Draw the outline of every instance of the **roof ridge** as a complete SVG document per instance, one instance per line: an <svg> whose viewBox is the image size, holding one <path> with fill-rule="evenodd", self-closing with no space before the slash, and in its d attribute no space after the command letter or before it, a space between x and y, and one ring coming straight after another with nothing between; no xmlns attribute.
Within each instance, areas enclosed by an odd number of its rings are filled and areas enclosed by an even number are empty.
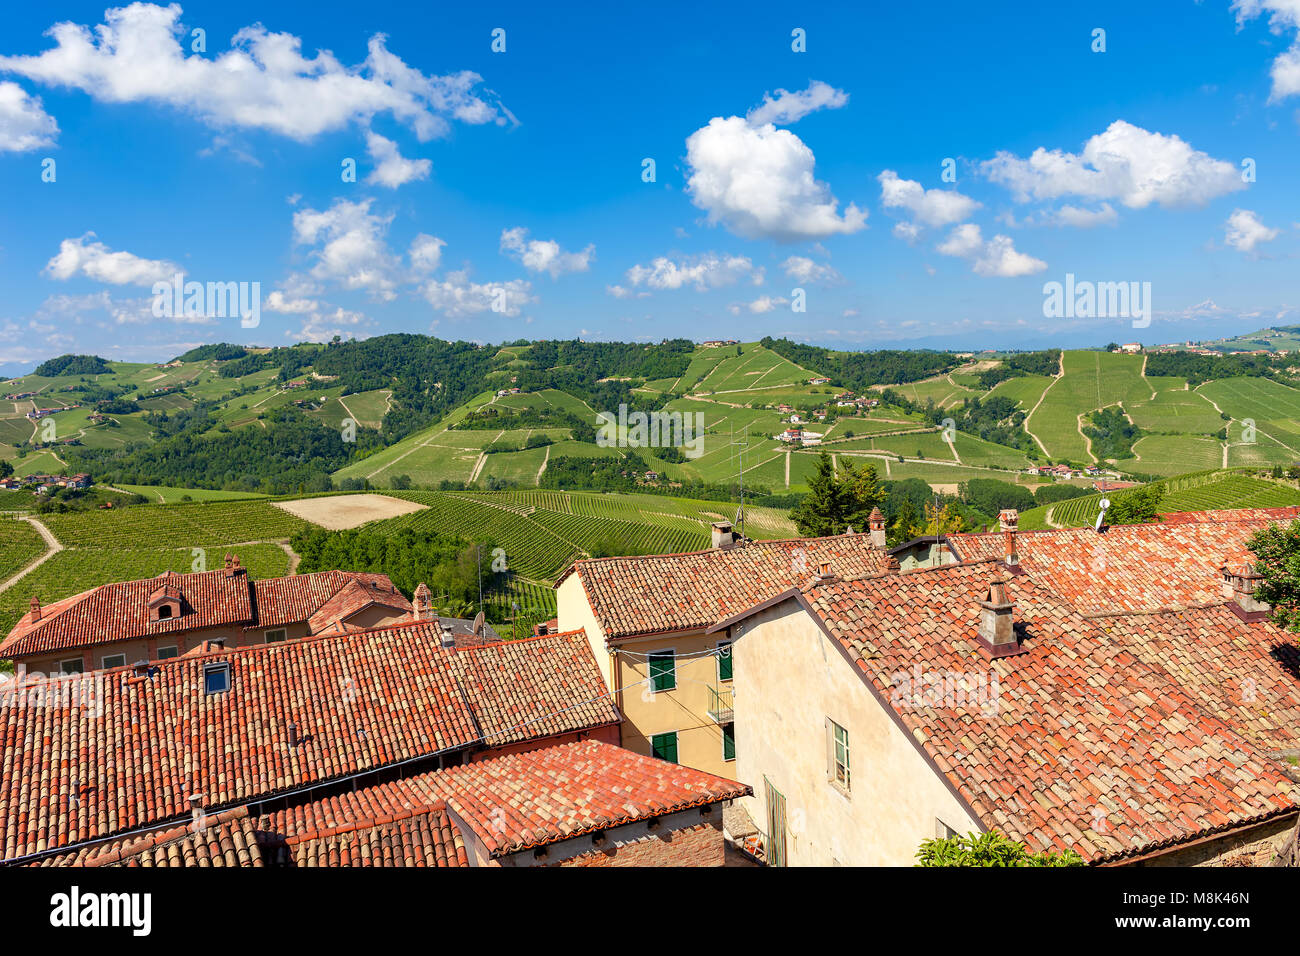
<svg viewBox="0 0 1300 956"><path fill-rule="evenodd" d="M362 830L391 824L400 821L439 812L445 812L447 808L446 799L439 798L431 802L409 807L404 807L359 819L354 819L345 824L331 827L317 828L297 832L283 841L286 846L294 846L300 843L352 833Z"/></svg>

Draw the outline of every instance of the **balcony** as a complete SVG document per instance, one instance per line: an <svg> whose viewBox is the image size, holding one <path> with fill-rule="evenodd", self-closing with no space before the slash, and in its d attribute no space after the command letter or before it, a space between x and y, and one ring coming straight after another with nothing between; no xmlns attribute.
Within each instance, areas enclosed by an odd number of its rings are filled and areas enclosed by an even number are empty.
<svg viewBox="0 0 1300 956"><path fill-rule="evenodd" d="M729 683L720 689L712 687L709 688L710 698L710 704L707 712L710 719L719 725L733 722L734 718L733 702L733 689Z"/></svg>

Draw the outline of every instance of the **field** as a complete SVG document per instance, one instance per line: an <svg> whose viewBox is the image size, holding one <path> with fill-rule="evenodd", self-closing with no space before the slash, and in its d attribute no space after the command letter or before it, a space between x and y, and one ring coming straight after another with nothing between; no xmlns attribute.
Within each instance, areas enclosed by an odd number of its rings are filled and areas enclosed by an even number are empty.
<svg viewBox="0 0 1300 956"><path fill-rule="evenodd" d="M275 506L297 517L330 530L341 530L356 527L371 521L382 520L421 510L418 503L376 494L355 494L276 501Z"/></svg>
<svg viewBox="0 0 1300 956"><path fill-rule="evenodd" d="M1087 441L1079 430L1079 415L1116 403L1142 402L1151 400L1153 390L1142 376L1143 356L1084 351L1068 351L1063 354L1064 375L1058 378L1046 389L1038 406L1027 418L1026 427L1038 440L1052 458L1088 462L1096 461L1089 451Z"/></svg>
<svg viewBox="0 0 1300 956"><path fill-rule="evenodd" d="M41 519L56 537L68 547L124 549L141 548L203 548L243 542L283 540L309 525L265 500L254 501L134 506L108 512L97 510L45 516Z"/></svg>
<svg viewBox="0 0 1300 956"><path fill-rule="evenodd" d="M176 488L156 486L122 484L115 486L127 491L142 495L159 503L180 503L188 501L196 502L249 500L262 499L268 496L259 493L197 489Z"/></svg>
<svg viewBox="0 0 1300 956"><path fill-rule="evenodd" d="M1215 471L1196 474L1186 474L1162 482L1167 491L1159 509L1160 513L1201 510L1278 507L1300 505L1300 491L1289 486L1232 472ZM1034 530L1050 527L1075 527L1093 524L1099 511L1100 494L1093 494L1022 512L1019 527L1026 530Z"/></svg>
<svg viewBox="0 0 1300 956"><path fill-rule="evenodd" d="M6 516L0 516L0 583L4 582L42 554L47 549L38 531L29 522Z"/></svg>

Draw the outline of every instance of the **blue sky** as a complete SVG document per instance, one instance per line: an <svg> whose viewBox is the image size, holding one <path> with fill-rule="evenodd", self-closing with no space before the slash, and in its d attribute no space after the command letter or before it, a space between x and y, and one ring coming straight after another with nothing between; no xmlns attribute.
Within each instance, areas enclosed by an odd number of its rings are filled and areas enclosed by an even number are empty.
<svg viewBox="0 0 1300 956"><path fill-rule="evenodd" d="M591 13L510 3L469 10L438 5L189 3L169 6L25 5L5 10L0 55L0 368L11 373L69 349L131 360L158 360L205 341L271 344L407 330L482 341L566 337L627 340L783 336L839 347L1024 347L1198 338L1300 321L1300 207L1296 160L1300 134L1300 0L1166 0L1149 3L931 5L659 4ZM1127 318L1045 319L1043 286L1070 273L1082 280L1151 282L1154 322L1138 333ZM156 317L152 285L179 270L191 281L261 283L260 325L209 315ZM655 160L655 181L643 181L643 159ZM492 50L494 29L504 29L505 52ZM356 182L340 177L347 158L355 161ZM806 50L792 50L794 29L804 30Z"/></svg>

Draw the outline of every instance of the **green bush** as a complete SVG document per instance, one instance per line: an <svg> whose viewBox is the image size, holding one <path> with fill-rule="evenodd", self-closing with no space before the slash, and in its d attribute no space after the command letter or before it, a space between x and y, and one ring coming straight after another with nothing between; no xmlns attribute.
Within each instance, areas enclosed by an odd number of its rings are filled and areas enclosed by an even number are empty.
<svg viewBox="0 0 1300 956"><path fill-rule="evenodd" d="M1083 860L1073 849L1057 854L1048 853L1030 854L1023 846L995 830L980 834L956 835L946 839L931 839L923 841L916 855L920 867L1064 867L1085 865Z"/></svg>

